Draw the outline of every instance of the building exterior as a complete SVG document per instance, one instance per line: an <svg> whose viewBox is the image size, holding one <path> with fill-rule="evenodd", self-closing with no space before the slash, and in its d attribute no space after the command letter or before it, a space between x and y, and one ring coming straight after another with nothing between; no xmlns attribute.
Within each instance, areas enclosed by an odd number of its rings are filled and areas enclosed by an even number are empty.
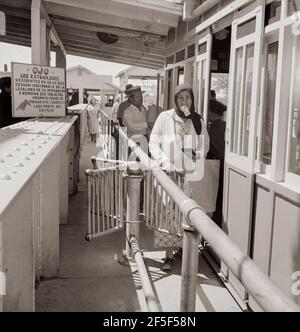
<svg viewBox="0 0 300 332"><path fill-rule="evenodd" d="M102 108L106 110L110 110L113 105L116 96L121 92L119 87L113 84L113 77L109 75L98 75L87 69L79 65L78 66L67 69L66 73L67 95L68 101L70 106L80 103L87 103L91 96L95 96L101 102Z"/></svg>
<svg viewBox="0 0 300 332"><path fill-rule="evenodd" d="M145 91L144 98L144 104L147 105L156 104L157 100L157 87L159 71L154 69L138 67L132 66L118 73L115 77L119 79L119 85L123 92L127 84L130 83L134 85L138 85L141 86L143 91Z"/></svg>

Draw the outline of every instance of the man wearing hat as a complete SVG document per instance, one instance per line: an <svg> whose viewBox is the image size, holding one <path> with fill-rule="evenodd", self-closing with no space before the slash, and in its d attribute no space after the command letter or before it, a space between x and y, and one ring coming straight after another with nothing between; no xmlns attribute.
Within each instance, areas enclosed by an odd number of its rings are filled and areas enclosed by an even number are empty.
<svg viewBox="0 0 300 332"><path fill-rule="evenodd" d="M127 127L128 133L128 137L135 135L140 135L147 136L148 132L148 126L146 116L146 110L143 104L143 95L144 91L142 91L140 86L133 86L127 90L127 94L130 105L127 109L125 109L123 121L125 126Z"/></svg>
<svg viewBox="0 0 300 332"><path fill-rule="evenodd" d="M125 125L123 123L124 112L130 105L130 103L128 99L127 99L121 103L120 104L117 111L117 119L120 125L121 126ZM131 84L127 84L125 88L124 94L125 92L126 97L128 97L127 92L129 89L133 87L133 85Z"/></svg>

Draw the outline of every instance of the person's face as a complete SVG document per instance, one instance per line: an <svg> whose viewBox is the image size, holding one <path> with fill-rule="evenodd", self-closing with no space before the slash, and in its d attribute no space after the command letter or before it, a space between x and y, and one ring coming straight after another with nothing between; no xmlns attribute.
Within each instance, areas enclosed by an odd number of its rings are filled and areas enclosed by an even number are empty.
<svg viewBox="0 0 300 332"><path fill-rule="evenodd" d="M132 104L138 107L141 107L143 103L143 97L142 93L138 93L134 94L134 95L130 97L130 100Z"/></svg>
<svg viewBox="0 0 300 332"><path fill-rule="evenodd" d="M184 90L180 92L177 97L177 104L179 108L184 105L188 107L188 109L190 109L192 104L192 99L189 91L185 90Z"/></svg>

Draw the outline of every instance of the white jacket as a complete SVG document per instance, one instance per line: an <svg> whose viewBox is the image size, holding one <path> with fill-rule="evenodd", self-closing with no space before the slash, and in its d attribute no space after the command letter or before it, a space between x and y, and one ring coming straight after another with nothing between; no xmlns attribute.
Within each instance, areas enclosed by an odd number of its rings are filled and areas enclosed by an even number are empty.
<svg viewBox="0 0 300 332"><path fill-rule="evenodd" d="M167 166L171 164L175 165L176 168L182 168L182 162L188 154L184 154L182 151L182 147L193 149L197 153L201 152L204 159L209 149L209 136L202 118L201 120L202 126L201 137L198 137L191 119L189 119L185 122L177 115L174 109L173 109L160 113L155 123L150 136L149 149L153 159L156 160L159 166ZM183 142L176 129L181 125L186 125L188 131L184 136L184 140ZM192 157L192 153L190 153L190 157Z"/></svg>

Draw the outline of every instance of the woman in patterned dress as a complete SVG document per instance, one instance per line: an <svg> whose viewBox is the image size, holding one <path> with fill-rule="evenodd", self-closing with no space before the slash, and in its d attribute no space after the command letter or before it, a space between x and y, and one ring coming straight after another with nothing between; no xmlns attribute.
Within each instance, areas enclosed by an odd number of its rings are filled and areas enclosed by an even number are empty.
<svg viewBox="0 0 300 332"><path fill-rule="evenodd" d="M187 84L182 84L176 87L174 94L174 108L161 113L158 117L155 123L150 136L149 148L152 158L156 160L159 166L163 169L168 172L176 170L191 170L195 162L196 157L201 152L204 159L209 149L209 137L204 123L199 113L196 112L194 102L194 96L192 88ZM182 237L175 234L155 230L154 245L156 248L161 247L166 248L166 254L164 261L163 269L167 270L172 268L172 262L174 259L174 249L177 247L182 247ZM183 191L189 196L191 196L191 188L188 183L188 181L184 181Z"/></svg>

